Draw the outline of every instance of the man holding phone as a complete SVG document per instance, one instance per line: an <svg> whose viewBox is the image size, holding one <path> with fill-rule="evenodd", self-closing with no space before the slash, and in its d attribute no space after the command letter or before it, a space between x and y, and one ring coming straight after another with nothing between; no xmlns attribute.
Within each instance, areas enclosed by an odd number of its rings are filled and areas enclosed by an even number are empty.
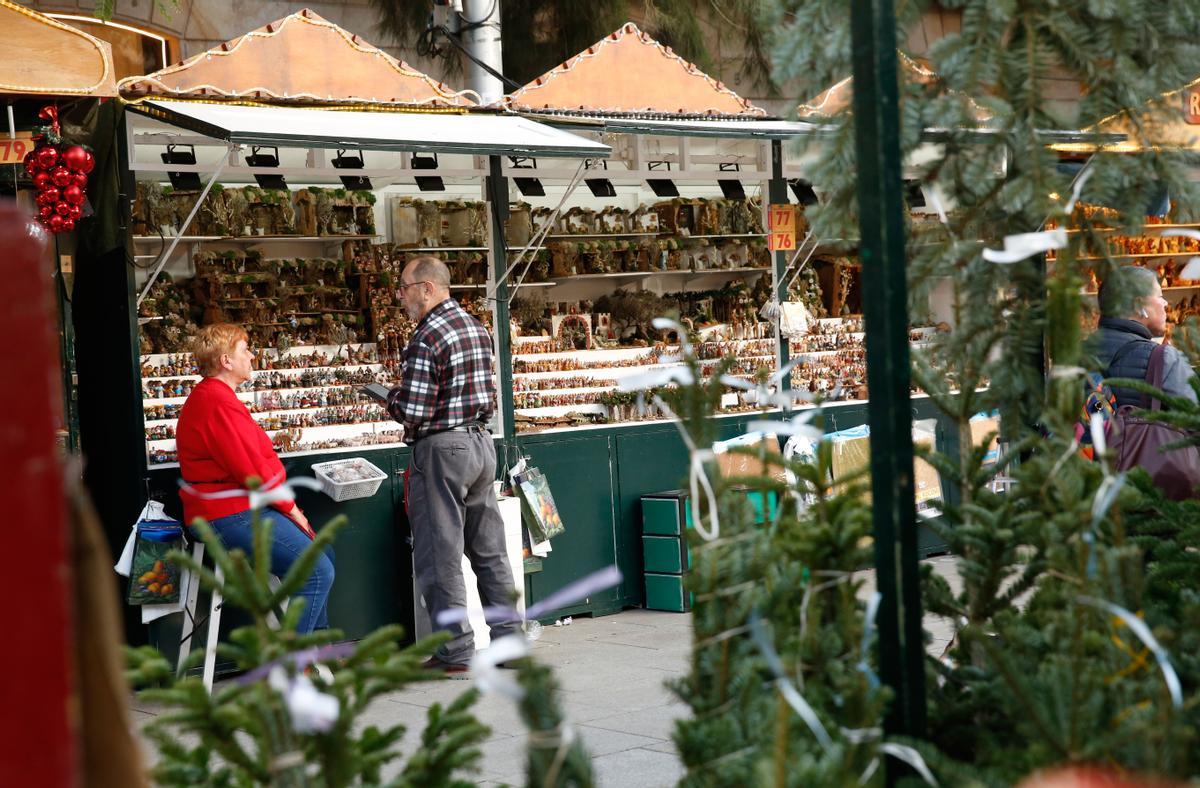
<svg viewBox="0 0 1200 788"><path fill-rule="evenodd" d="M485 327L449 296L449 268L436 257L424 255L410 259L402 274L398 294L409 317L418 324L402 355L401 383L387 394L387 411L405 428L405 438L412 446L406 494L417 581L435 629L445 629L453 635L423 666L452 674L465 673L474 649L473 633L466 621L438 628L437 617L442 610L467 607L461 559L466 554L478 579L480 596L484 606L511 605L515 593L514 580L507 562L504 529L493 486L496 472L496 450L486 426L496 409L492 340ZM519 631L518 621L491 625L492 640Z"/></svg>

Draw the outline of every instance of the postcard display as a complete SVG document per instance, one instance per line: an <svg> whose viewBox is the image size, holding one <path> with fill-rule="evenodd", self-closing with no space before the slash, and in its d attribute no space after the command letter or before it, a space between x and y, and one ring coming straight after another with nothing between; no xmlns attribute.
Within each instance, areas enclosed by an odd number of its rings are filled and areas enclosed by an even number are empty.
<svg viewBox="0 0 1200 788"><path fill-rule="evenodd" d="M435 253L451 266L453 296L491 329L486 204L477 201L424 199L390 194L376 210L376 194L310 187L292 191L215 186L188 227L180 227L197 195L150 182L139 182L134 208L137 258L150 261L177 234L182 256L162 273L139 308L146 448L151 466L176 462L174 437L178 411L200 378L185 345L200 325L226 321L245 326L257 355L253 380L237 393L283 453L399 443L402 433L380 405L358 392L368 382L396 383L400 354L414 328L394 296L406 260L419 253ZM676 199L623 208L570 208L559 215L537 254L510 277L510 288L521 282L511 303L515 432L523 432L660 418L662 414L617 388L622 377L678 363L678 337L652 328L652 318L672 311L703 338L695 347L707 372L728 354L736 357L729 374L759 380L778 368L773 326L759 316L773 281L758 200ZM848 292L858 285L839 257L835 299L824 297L816 264L794 285L792 297L806 302L815 318L811 334L791 339L792 356L803 356L792 372L792 384L843 399L865 399L865 367L860 320L847 314ZM551 217L550 209L515 203L505 230L510 253L515 256ZM731 391L720 402L725 413L754 410L754 394Z"/></svg>

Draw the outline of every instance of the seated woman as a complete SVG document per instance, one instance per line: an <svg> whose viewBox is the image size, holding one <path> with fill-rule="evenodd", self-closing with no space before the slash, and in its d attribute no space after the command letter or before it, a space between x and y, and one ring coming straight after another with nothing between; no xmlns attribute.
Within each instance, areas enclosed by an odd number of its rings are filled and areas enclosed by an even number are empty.
<svg viewBox="0 0 1200 788"><path fill-rule="evenodd" d="M208 497L215 493L246 488L247 478L258 477L267 490L286 481L286 474L269 437L235 393L237 386L251 379L254 355L248 346L248 335L242 328L227 323L203 326L193 341L193 354L203 380L196 386L181 409L176 430L176 442L182 477L190 487L182 492L185 522L192 523L197 516L208 521L227 549L241 548L248 556L253 554L252 516L248 496ZM316 535L303 512L293 501L275 502L259 516L274 523L270 572L283 576ZM306 603L297 630L301 634L328 627L326 604L334 579L333 553L330 549L317 562L312 575L296 596Z"/></svg>

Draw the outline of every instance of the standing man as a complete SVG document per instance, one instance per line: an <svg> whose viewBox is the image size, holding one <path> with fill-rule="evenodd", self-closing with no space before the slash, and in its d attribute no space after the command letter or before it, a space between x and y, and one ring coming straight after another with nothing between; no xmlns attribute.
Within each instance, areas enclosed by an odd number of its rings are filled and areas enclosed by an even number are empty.
<svg viewBox="0 0 1200 788"><path fill-rule="evenodd" d="M507 559L503 525L494 490L496 453L487 425L495 409L492 339L485 328L449 296L450 274L445 264L435 257L422 255L410 260L402 274L398 292L408 316L418 324L403 354L400 385L389 393L387 408L394 419L405 427L405 438L412 446L407 494L417 580L435 630L439 612L467 606L461 559L466 554L476 575L483 605L512 605L515 584ZM473 632L466 621L443 627L453 635L423 666L451 673L464 673L474 652ZM492 640L519 631L516 621L491 626Z"/></svg>

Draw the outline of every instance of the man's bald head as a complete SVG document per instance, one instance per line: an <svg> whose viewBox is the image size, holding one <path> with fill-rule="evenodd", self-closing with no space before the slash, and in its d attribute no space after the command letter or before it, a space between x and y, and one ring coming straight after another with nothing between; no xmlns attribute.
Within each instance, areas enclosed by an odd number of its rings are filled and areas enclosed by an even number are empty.
<svg viewBox="0 0 1200 788"><path fill-rule="evenodd" d="M443 289L448 291L451 281L449 270L445 263L438 258L431 255L421 255L411 259L405 268L409 276L410 281L422 281L427 282L439 289Z"/></svg>

